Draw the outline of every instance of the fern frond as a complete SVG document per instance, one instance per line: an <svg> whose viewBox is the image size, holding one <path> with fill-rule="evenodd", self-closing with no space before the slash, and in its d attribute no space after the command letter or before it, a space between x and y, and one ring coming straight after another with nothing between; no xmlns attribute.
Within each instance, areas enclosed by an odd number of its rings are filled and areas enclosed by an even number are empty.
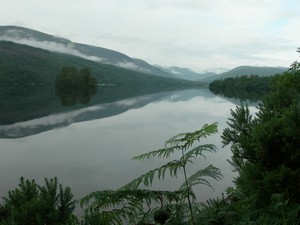
<svg viewBox="0 0 300 225"><path fill-rule="evenodd" d="M180 133L172 137L165 142L165 147L169 146L170 144L170 146L179 145L179 143L183 142L184 140L184 139L188 133Z"/></svg>
<svg viewBox="0 0 300 225"><path fill-rule="evenodd" d="M205 168L200 170L199 170L191 176L188 178L187 183L188 181L188 186L191 187L195 185L199 185L199 184L208 186L213 189L213 188L210 183L206 178L202 178L205 177L212 178L218 181L222 179L223 176L220 169L215 167L211 165L210 165ZM183 183L179 189L180 190L184 189L186 187L186 183Z"/></svg>
<svg viewBox="0 0 300 225"><path fill-rule="evenodd" d="M124 220L130 220L136 216L140 212L143 210L143 203L138 196L134 196L133 192L123 191L119 191L105 190L103 191L94 192L83 198L80 202L81 208L85 207L86 214L95 216L102 222L99 224L121 224L120 221Z"/></svg>
<svg viewBox="0 0 300 225"><path fill-rule="evenodd" d="M166 205L172 204L172 202L179 202L186 197L186 193L182 191L163 191L143 190L139 189L135 190L122 190L120 189L116 191L108 190L94 192L85 197L81 201L81 207L86 206L87 208L85 209L86 215L95 216L101 223L105 222L105 224L121 224L117 222L123 219L129 221L134 221L145 208L145 203L149 208L152 203L161 204L161 206Z"/></svg>
<svg viewBox="0 0 300 225"><path fill-rule="evenodd" d="M106 191L101 191L93 192L89 194L80 200L80 206L83 207L88 205L91 208L108 208L115 205L120 204L121 202L117 195L115 195L116 192L112 190L104 190Z"/></svg>
<svg viewBox="0 0 300 225"><path fill-rule="evenodd" d="M177 177L177 171L181 169L182 168L182 164L180 161L176 160L173 160L169 162L160 167L154 169L149 171L146 173L135 179L129 183L125 185L122 189L136 189L142 184L147 187L151 186L154 178L156 174L159 180L164 179L166 172L169 171L170 176L173 177Z"/></svg>
<svg viewBox="0 0 300 225"><path fill-rule="evenodd" d="M180 160L183 163L181 164L186 164L186 163L191 161L191 159L195 159L197 156L201 156L205 158L205 156L202 152L206 151L207 152L216 152L217 150L216 146L212 144L204 144L206 145L201 145L196 147L185 153L186 154L182 156Z"/></svg>
<svg viewBox="0 0 300 225"><path fill-rule="evenodd" d="M93 224L101 224L114 225L118 225L123 223L124 213L122 210L114 209L110 211L101 211L103 212L95 211L87 211L85 212L84 221L89 222L87 221L92 221Z"/></svg>
<svg viewBox="0 0 300 225"><path fill-rule="evenodd" d="M211 124L207 124L203 125L201 129L193 132L183 133L176 135L165 142L165 146L176 146L182 149L186 149L190 147L194 144L195 141L199 141L201 138L205 138L210 135L214 134L218 132L217 125L216 121L215 123Z"/></svg>
<svg viewBox="0 0 300 225"><path fill-rule="evenodd" d="M176 146L171 146L173 147L167 147L160 149L152 151L133 157L132 160L137 160L142 161L146 159L151 159L156 157L159 158L169 158L171 154L175 152L176 150L180 150L180 148Z"/></svg>

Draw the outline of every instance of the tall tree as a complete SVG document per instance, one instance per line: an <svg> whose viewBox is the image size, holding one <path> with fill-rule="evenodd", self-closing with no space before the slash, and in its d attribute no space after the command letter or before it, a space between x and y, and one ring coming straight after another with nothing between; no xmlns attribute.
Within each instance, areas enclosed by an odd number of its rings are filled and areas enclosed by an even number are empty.
<svg viewBox="0 0 300 225"><path fill-rule="evenodd" d="M241 106L236 108L236 110L231 112L232 117L228 122L229 127L224 130L222 136L224 145L230 145L233 153L232 162L235 167L239 172L239 176L236 180L237 187L246 195L256 195L258 201L261 206L265 206L271 203L272 196L275 194L281 194L291 202L300 203L300 167L300 83L300 66L298 62L294 62L289 70L275 79L272 86L272 93L265 97L261 104L258 107L259 110L253 118L247 106Z"/></svg>

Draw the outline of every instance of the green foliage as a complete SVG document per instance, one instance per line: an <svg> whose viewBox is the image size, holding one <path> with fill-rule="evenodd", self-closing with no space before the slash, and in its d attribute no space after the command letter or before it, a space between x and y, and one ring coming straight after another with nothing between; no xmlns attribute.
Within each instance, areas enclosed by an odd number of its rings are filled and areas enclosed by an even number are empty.
<svg viewBox="0 0 300 225"><path fill-rule="evenodd" d="M150 159L155 157L162 158L169 158L172 153L179 152L181 153L181 157L177 160L173 160L165 164L158 168L149 171L145 174L137 178L122 188L129 189L137 189L142 183L147 187L152 185L153 180L156 175L160 179L164 179L166 173L168 170L170 177L177 177L177 172L182 170L185 182L184 182L179 189L186 192L186 198L189 204L190 216L190 222L194 224L193 212L192 207L192 203L195 199L192 189L193 186L200 184L211 186L209 182L205 177L212 178L216 180L220 180L222 176L219 169L211 165L203 169L199 170L189 177L187 177L186 166L188 163L192 163L197 156L204 156L203 151L214 152L216 151L215 146L211 144L196 146L198 147L193 147L194 142L206 137L217 132L217 124L215 123L210 125L206 124L199 130L192 132L179 134L166 141L164 148L146 153L132 158L135 160L141 160Z"/></svg>
<svg viewBox="0 0 300 225"><path fill-rule="evenodd" d="M241 106L237 106L235 111L231 110L231 114L232 118L229 118L227 123L229 127L225 128L222 135L222 142L224 146L231 144L231 148L233 155L231 163L237 171L244 165L246 161L254 161L253 154L253 148L252 143L248 141L247 137L251 134L252 130L252 126L255 122L252 117L248 108L248 107L241 104Z"/></svg>
<svg viewBox="0 0 300 225"><path fill-rule="evenodd" d="M186 133L179 134L173 137L166 141L164 148L148 152L134 157L133 160L140 160L151 159L156 157L161 158L169 158L172 153L179 152L183 155L177 160L173 160L160 167L150 171L129 183L124 188L134 189L138 188L142 183L147 187L151 186L155 175L160 179L164 179L166 173L168 170L170 177L177 177L177 173L180 169L182 171L188 163L192 163L192 160L199 156L204 156L203 152L216 152L216 147L212 144L206 144L195 147L188 149L193 146L194 142L206 137L217 132L217 124L215 123L210 125L205 124L201 129L194 132ZM209 185L209 182L205 182L205 179L200 179L201 176L210 176L217 180L221 178L220 171L216 168L210 165L204 169L197 172L187 180L189 186L197 183L202 182Z"/></svg>
<svg viewBox="0 0 300 225"><path fill-rule="evenodd" d="M204 156L204 152L216 152L216 147L211 144L205 144L194 147L196 142L217 132L217 123L209 124L205 124L201 129L193 132L183 133L177 135L166 141L164 148L145 153L134 157L133 160L143 160L156 158L164 158L168 159L173 154L178 152L182 155L179 159L171 161L158 168L149 171L145 174L140 176L118 190L114 191L109 190L94 192L85 197L81 201L81 206L86 207L84 219L88 221L92 221L87 224L118 224L124 220L132 224L148 224L154 221L164 224L187 224L188 219L193 224L195 224L193 210L197 209L199 205L195 202L196 197L192 189L195 185L204 184L212 188L209 182L206 178L211 178L216 180L220 180L222 176L219 169L211 165L203 169L197 171L187 178L186 165L192 162L198 156ZM162 180L168 174L172 177L177 178L179 172L183 173L185 182L179 187L177 191L163 191L145 190L139 189L140 184L150 188L156 176Z"/></svg>
<svg viewBox="0 0 300 225"><path fill-rule="evenodd" d="M265 207L259 207L259 198L254 195L245 195L237 189L231 188L227 188L227 196L215 199L209 199L199 207L195 217L198 225L254 225L258 224L271 225L294 225L299 224L300 220L299 216L300 210L300 204L294 203L290 204L288 200L285 200L284 196L280 194L273 194L271 198L271 204Z"/></svg>
<svg viewBox="0 0 300 225"><path fill-rule="evenodd" d="M173 202L178 202L184 197L185 193L181 191L177 191L173 192L169 191L163 191L145 190L137 189L135 190L121 189L115 191L111 190L107 190L94 192L88 195L81 200L81 206L86 207L84 219L88 221L96 221L102 224L120 224L120 221L125 220L133 224L143 220L144 221L153 221L153 214L159 209L163 208L167 206ZM162 206L159 208L156 206L158 205ZM94 224L93 222L90 224Z"/></svg>
<svg viewBox="0 0 300 225"><path fill-rule="evenodd" d="M233 225L239 216L238 213L233 206L228 204L227 200L226 200L223 195L221 198L211 199L210 199L203 203L201 205L198 209L195 217L198 225Z"/></svg>
<svg viewBox="0 0 300 225"><path fill-rule="evenodd" d="M274 92L265 98L259 107L259 111L253 120L246 106L237 107L236 111L231 112L232 117L228 123L229 127L224 130L222 137L224 145L231 144L233 155L232 160L234 165L240 172L240 176L238 179L238 184L242 185L249 193L258 192L262 200L268 202L272 193L276 192L285 193L291 198L297 201L299 200L299 195L300 185L293 184L292 180L298 180L300 176L299 170L300 154L300 128L300 108L299 103L300 79L299 70L293 69L279 77L274 82ZM273 185L268 189L267 184ZM256 184L250 182L255 180ZM291 192L287 190L296 190Z"/></svg>
<svg viewBox="0 0 300 225"><path fill-rule="evenodd" d="M242 215L233 224L299 224L300 220L300 167L299 169L300 158L300 63L294 62L288 72L274 78L272 82L272 92L268 94L258 106L259 111L254 116L250 114L248 107L244 105L237 107L235 111L231 110L231 117L228 122L229 127L223 130L222 138L224 145L230 145L233 153L231 162L239 172L239 176L235 179L236 188L229 193L231 201L225 208L232 207L233 212Z"/></svg>
<svg viewBox="0 0 300 225"><path fill-rule="evenodd" d="M21 177L19 187L14 190L8 192L8 196L3 198L4 202L0 211L1 225L11 224L20 225L45 225L43 224L52 225L65 224L73 218L72 214L76 203L73 199L73 195L68 187L64 189L61 184L58 186L57 178L49 179L51 180L45 179L45 186L40 186L36 184L34 180L30 181Z"/></svg>

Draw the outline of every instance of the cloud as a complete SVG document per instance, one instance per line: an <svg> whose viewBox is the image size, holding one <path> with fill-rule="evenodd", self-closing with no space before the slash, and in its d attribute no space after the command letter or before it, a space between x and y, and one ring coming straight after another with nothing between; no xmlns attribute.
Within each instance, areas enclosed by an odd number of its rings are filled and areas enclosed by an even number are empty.
<svg viewBox="0 0 300 225"><path fill-rule="evenodd" d="M4 36L0 36L0 40L12 41L13 42L27 45L43 49L50 51L73 55L90 60L98 62L104 62L107 60L106 59L94 56L89 56L82 53L74 49L73 45L69 44L67 45L55 42L47 41L40 41L34 38L15 38L9 35L2 35ZM8 33L8 34L13 32L11 29Z"/></svg>
<svg viewBox="0 0 300 225"><path fill-rule="evenodd" d="M119 62L114 64L115 66L131 70L138 71L146 73L151 73L151 70L146 68L143 68L132 62L128 62L124 61L123 62Z"/></svg>
<svg viewBox="0 0 300 225"><path fill-rule="evenodd" d="M139 68L140 67L132 62L120 62L114 65L116 65L116 66L128 69L134 70L138 70Z"/></svg>

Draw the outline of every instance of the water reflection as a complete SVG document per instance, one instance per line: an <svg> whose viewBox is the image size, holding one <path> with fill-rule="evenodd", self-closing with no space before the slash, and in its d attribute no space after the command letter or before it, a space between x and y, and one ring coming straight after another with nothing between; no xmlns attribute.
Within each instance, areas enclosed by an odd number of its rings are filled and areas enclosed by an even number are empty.
<svg viewBox="0 0 300 225"><path fill-rule="evenodd" d="M23 85L0 85L0 125L9 125L21 122L23 122L59 113L68 112L86 107L107 103L112 103L117 101L140 96L170 91L174 91L172 87L161 87L145 86L133 87L122 85L103 85L81 90L81 92L78 88L66 90L62 88L55 88L55 84L51 85ZM82 104L75 104L77 103L84 103Z"/></svg>
<svg viewBox="0 0 300 225"><path fill-rule="evenodd" d="M73 123L94 120L117 115L125 112L133 108L140 108L152 102L165 101L174 102L183 101L187 101L192 98L199 95L201 92L203 96L212 96L209 92L201 90L186 90L188 91L172 92L166 92L154 94L135 97L116 101L109 103L96 104L94 105L60 113L56 113L46 116L32 119L27 121L6 125L0 125L0 138L19 138L28 136L69 125Z"/></svg>
<svg viewBox="0 0 300 225"><path fill-rule="evenodd" d="M61 69L61 73L56 77L55 82L55 92L57 96L59 96L62 106L72 106L78 104L76 103L87 104L90 102L91 96L95 95L97 91L97 81L90 73L89 69L82 69L78 71L75 67L71 66L65 66Z"/></svg>
<svg viewBox="0 0 300 225"><path fill-rule="evenodd" d="M93 191L107 189L116 189L149 170L161 165L162 161L131 162L131 157L150 150L161 148L166 140L178 133L191 131L199 129L203 124L217 122L220 133L227 126L226 121L230 114L230 109L236 107L233 103L214 95L206 89L199 89L161 93L121 99L115 101L105 102L61 112L9 125L2 125L0 129L3 136L9 134L16 139L0 139L1 151L0 163L1 183L0 196L6 195L8 190L15 188L21 176L41 182L46 178L57 176L62 185L71 187L75 196L79 198ZM193 171L211 164L222 169L224 179L220 182L212 182L215 191L202 186L195 191L200 200L221 194L232 182L233 175L232 168L226 160L232 155L229 149L222 149L220 135L215 135L206 140L206 142L215 144L220 151L215 154L208 154L206 160L198 159L188 171ZM177 189L183 180L172 180L167 178L165 182L155 182L153 189L172 190ZM94 97L90 104L97 102Z"/></svg>

